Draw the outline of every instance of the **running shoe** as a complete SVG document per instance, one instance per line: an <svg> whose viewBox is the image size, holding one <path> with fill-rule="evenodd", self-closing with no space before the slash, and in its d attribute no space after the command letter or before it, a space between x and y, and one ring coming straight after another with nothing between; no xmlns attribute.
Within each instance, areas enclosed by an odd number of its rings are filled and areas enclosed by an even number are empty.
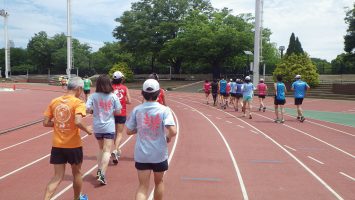
<svg viewBox="0 0 355 200"><path fill-rule="evenodd" d="M105 179L105 176L102 174L101 174L98 179L97 179L100 184L102 185L106 185L107 183Z"/></svg>
<svg viewBox="0 0 355 200"><path fill-rule="evenodd" d="M297 116L297 120L300 120L302 118L299 116Z"/></svg>
<svg viewBox="0 0 355 200"><path fill-rule="evenodd" d="M284 123L285 121L283 118L280 122L280 123Z"/></svg>
<svg viewBox="0 0 355 200"><path fill-rule="evenodd" d="M102 174L101 169L98 169L96 175L97 180L101 175Z"/></svg>
<svg viewBox="0 0 355 200"><path fill-rule="evenodd" d="M249 119L252 119L252 115L249 115Z"/></svg>
<svg viewBox="0 0 355 200"><path fill-rule="evenodd" d="M114 159L112 160L114 164L118 164L118 161L120 157L120 152L119 151L115 151L111 153L111 157Z"/></svg>
<svg viewBox="0 0 355 200"><path fill-rule="evenodd" d="M266 110L266 107L263 107L263 112L267 111Z"/></svg>
<svg viewBox="0 0 355 200"><path fill-rule="evenodd" d="M80 194L79 199L77 200L88 200L88 196L85 194Z"/></svg>
<svg viewBox="0 0 355 200"><path fill-rule="evenodd" d="M260 106L259 111L261 111L261 107Z"/></svg>
<svg viewBox="0 0 355 200"><path fill-rule="evenodd" d="M300 118L300 122L304 122L305 120L304 116L301 116Z"/></svg>
<svg viewBox="0 0 355 200"><path fill-rule="evenodd" d="M275 119L274 122L276 123L280 123L279 119Z"/></svg>

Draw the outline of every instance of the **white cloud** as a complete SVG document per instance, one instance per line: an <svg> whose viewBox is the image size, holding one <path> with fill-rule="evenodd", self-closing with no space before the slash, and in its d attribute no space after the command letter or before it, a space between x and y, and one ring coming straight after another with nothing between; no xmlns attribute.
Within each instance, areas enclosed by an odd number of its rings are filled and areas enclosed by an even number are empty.
<svg viewBox="0 0 355 200"><path fill-rule="evenodd" d="M347 26L344 21L345 14L344 7L351 7L354 0L319 0L315 1L305 0L264 0L264 26L270 28L273 33L271 40L279 45L287 46L292 31L299 37L304 49L312 56L331 60L343 51L343 37L345 34ZM47 32L49 36L62 32L66 33L66 0L0 0L0 4L10 13L9 22L9 35L11 40L14 40L16 46L25 47L32 36L42 30ZM113 20L121 15L125 10L129 10L132 2L137 0L71 0L72 4L73 36L91 45L95 51L106 41L113 41L112 31L118 24ZM234 14L246 13L250 13L254 14L255 0L211 0L213 6L220 8L227 7L234 10ZM0 47L4 47L3 31L0 31ZM3 23L1 19L0 24L0 29Z"/></svg>

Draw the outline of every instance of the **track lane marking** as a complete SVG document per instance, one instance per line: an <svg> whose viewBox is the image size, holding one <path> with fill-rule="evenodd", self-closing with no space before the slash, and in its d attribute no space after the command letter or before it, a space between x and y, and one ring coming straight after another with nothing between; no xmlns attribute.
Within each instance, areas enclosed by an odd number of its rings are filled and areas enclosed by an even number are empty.
<svg viewBox="0 0 355 200"><path fill-rule="evenodd" d="M217 110L231 116L240 121L246 124L263 135L279 147L292 158L298 163L307 171L316 179L330 192L338 199L341 200L345 200L333 189L321 178L314 172L301 161L294 155L277 142L272 138L254 126L243 120L229 113L222 110L216 109ZM192 100L184 99L199 104L201 103Z"/></svg>
<svg viewBox="0 0 355 200"><path fill-rule="evenodd" d="M248 200L249 199L247 193L245 185L241 175L241 173L233 153L229 145L229 144L222 133L214 123L205 115L197 109L196 108L196 112L197 112L201 115L208 121L210 122L217 131L224 142L229 154L235 169L239 182L244 200ZM186 106L192 108L194 108L186 104L174 100L170 100L175 102Z"/></svg>
<svg viewBox="0 0 355 200"><path fill-rule="evenodd" d="M284 145L285 147L293 151L295 151L297 150L286 145Z"/></svg>
<svg viewBox="0 0 355 200"><path fill-rule="evenodd" d="M55 200L56 199L67 191L71 188L72 188L73 184L72 182L71 184L70 184L65 188L59 192L53 197L52 196L51 200ZM84 178L92 172L99 166L96 164L83 175L82 178ZM128 137L119 147L120 148L121 148L134 136L132 135Z"/></svg>
<svg viewBox="0 0 355 200"><path fill-rule="evenodd" d="M355 178L352 177L348 175L343 172L339 172L340 174L348 178L353 181L355 181Z"/></svg>
<svg viewBox="0 0 355 200"><path fill-rule="evenodd" d="M238 125L237 126L241 128L246 128L244 126Z"/></svg>
<svg viewBox="0 0 355 200"><path fill-rule="evenodd" d="M324 163L310 156L307 156L307 157L316 162L320 164L324 165Z"/></svg>
<svg viewBox="0 0 355 200"><path fill-rule="evenodd" d="M233 122L230 121L226 121L226 123L228 123L232 124Z"/></svg>
<svg viewBox="0 0 355 200"><path fill-rule="evenodd" d="M1 180L7 177L20 171L35 164L40 161L50 156L50 154L48 154L34 161L23 166L19 168L17 168L17 169L5 174L6 175L1 176L0 179ZM86 138L88 136L87 134L80 139L82 139Z"/></svg>
<svg viewBox="0 0 355 200"><path fill-rule="evenodd" d="M259 134L259 133L253 130L250 130L250 132L257 134Z"/></svg>

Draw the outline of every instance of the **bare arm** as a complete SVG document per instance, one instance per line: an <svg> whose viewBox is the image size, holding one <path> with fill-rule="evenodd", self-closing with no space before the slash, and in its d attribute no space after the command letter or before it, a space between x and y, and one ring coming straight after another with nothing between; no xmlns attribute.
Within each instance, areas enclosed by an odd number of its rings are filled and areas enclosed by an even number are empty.
<svg viewBox="0 0 355 200"><path fill-rule="evenodd" d="M128 89L127 87L127 91L126 102L127 104L131 104L131 99L130 94Z"/></svg>
<svg viewBox="0 0 355 200"><path fill-rule="evenodd" d="M277 97L277 86L275 82L274 85L275 94Z"/></svg>
<svg viewBox="0 0 355 200"><path fill-rule="evenodd" d="M166 126L166 127L168 131L166 138L167 136L167 142L169 143L173 137L175 137L177 133L176 126Z"/></svg>
<svg viewBox="0 0 355 200"><path fill-rule="evenodd" d="M82 115L78 114L76 115L75 116L75 125L80 129L84 131L90 135L94 132L93 131L91 127L89 126L85 126L82 122L82 117L83 119Z"/></svg>
<svg viewBox="0 0 355 200"><path fill-rule="evenodd" d="M125 125L125 128L124 128L127 135L133 135L137 133L137 132L136 128L135 130L132 130L128 129Z"/></svg>
<svg viewBox="0 0 355 200"><path fill-rule="evenodd" d="M52 119L46 116L44 117L43 126L46 127L54 127L54 122L50 120L52 120Z"/></svg>

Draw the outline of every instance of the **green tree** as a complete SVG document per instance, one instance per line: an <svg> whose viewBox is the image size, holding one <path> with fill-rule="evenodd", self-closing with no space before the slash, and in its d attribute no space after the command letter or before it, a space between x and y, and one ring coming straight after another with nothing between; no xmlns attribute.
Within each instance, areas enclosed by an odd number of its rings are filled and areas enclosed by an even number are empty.
<svg viewBox="0 0 355 200"><path fill-rule="evenodd" d="M290 55L295 52L296 46L296 40L295 35L293 32L290 37L288 48L287 47L286 55Z"/></svg>
<svg viewBox="0 0 355 200"><path fill-rule="evenodd" d="M299 54L305 53L304 52L304 51L298 37L297 38L296 36L295 47L294 53Z"/></svg>
<svg viewBox="0 0 355 200"><path fill-rule="evenodd" d="M345 42L344 40L345 45L344 50L349 53L354 54L355 54L355 50L354 52L355 46L355 4L354 2L353 9L349 9L346 14L345 21L349 26L347 30L347 34L344 36Z"/></svg>
<svg viewBox="0 0 355 200"><path fill-rule="evenodd" d="M332 72L332 68L331 63L324 59L316 58L311 58L312 62L316 65L317 69L320 74L331 74Z"/></svg>
<svg viewBox="0 0 355 200"><path fill-rule="evenodd" d="M126 82L130 82L133 81L134 77L133 75L133 71L130 69L126 63L120 62L121 63L114 64L112 68L110 69L108 73L111 78L112 76L115 71L119 71L123 73Z"/></svg>
<svg viewBox="0 0 355 200"><path fill-rule="evenodd" d="M273 74L275 80L277 75L282 75L285 81L289 83L293 82L295 75L299 74L302 75L302 79L312 86L315 86L319 84L319 75L318 75L316 66L314 65L309 57L306 53L302 54L296 54L286 55L282 61L278 64Z"/></svg>
<svg viewBox="0 0 355 200"><path fill-rule="evenodd" d="M49 42L49 39L46 32L42 31L40 32L35 34L30 40L27 46L27 48L28 54L32 64L36 67L38 72L42 73L50 66L51 60L51 50Z"/></svg>

